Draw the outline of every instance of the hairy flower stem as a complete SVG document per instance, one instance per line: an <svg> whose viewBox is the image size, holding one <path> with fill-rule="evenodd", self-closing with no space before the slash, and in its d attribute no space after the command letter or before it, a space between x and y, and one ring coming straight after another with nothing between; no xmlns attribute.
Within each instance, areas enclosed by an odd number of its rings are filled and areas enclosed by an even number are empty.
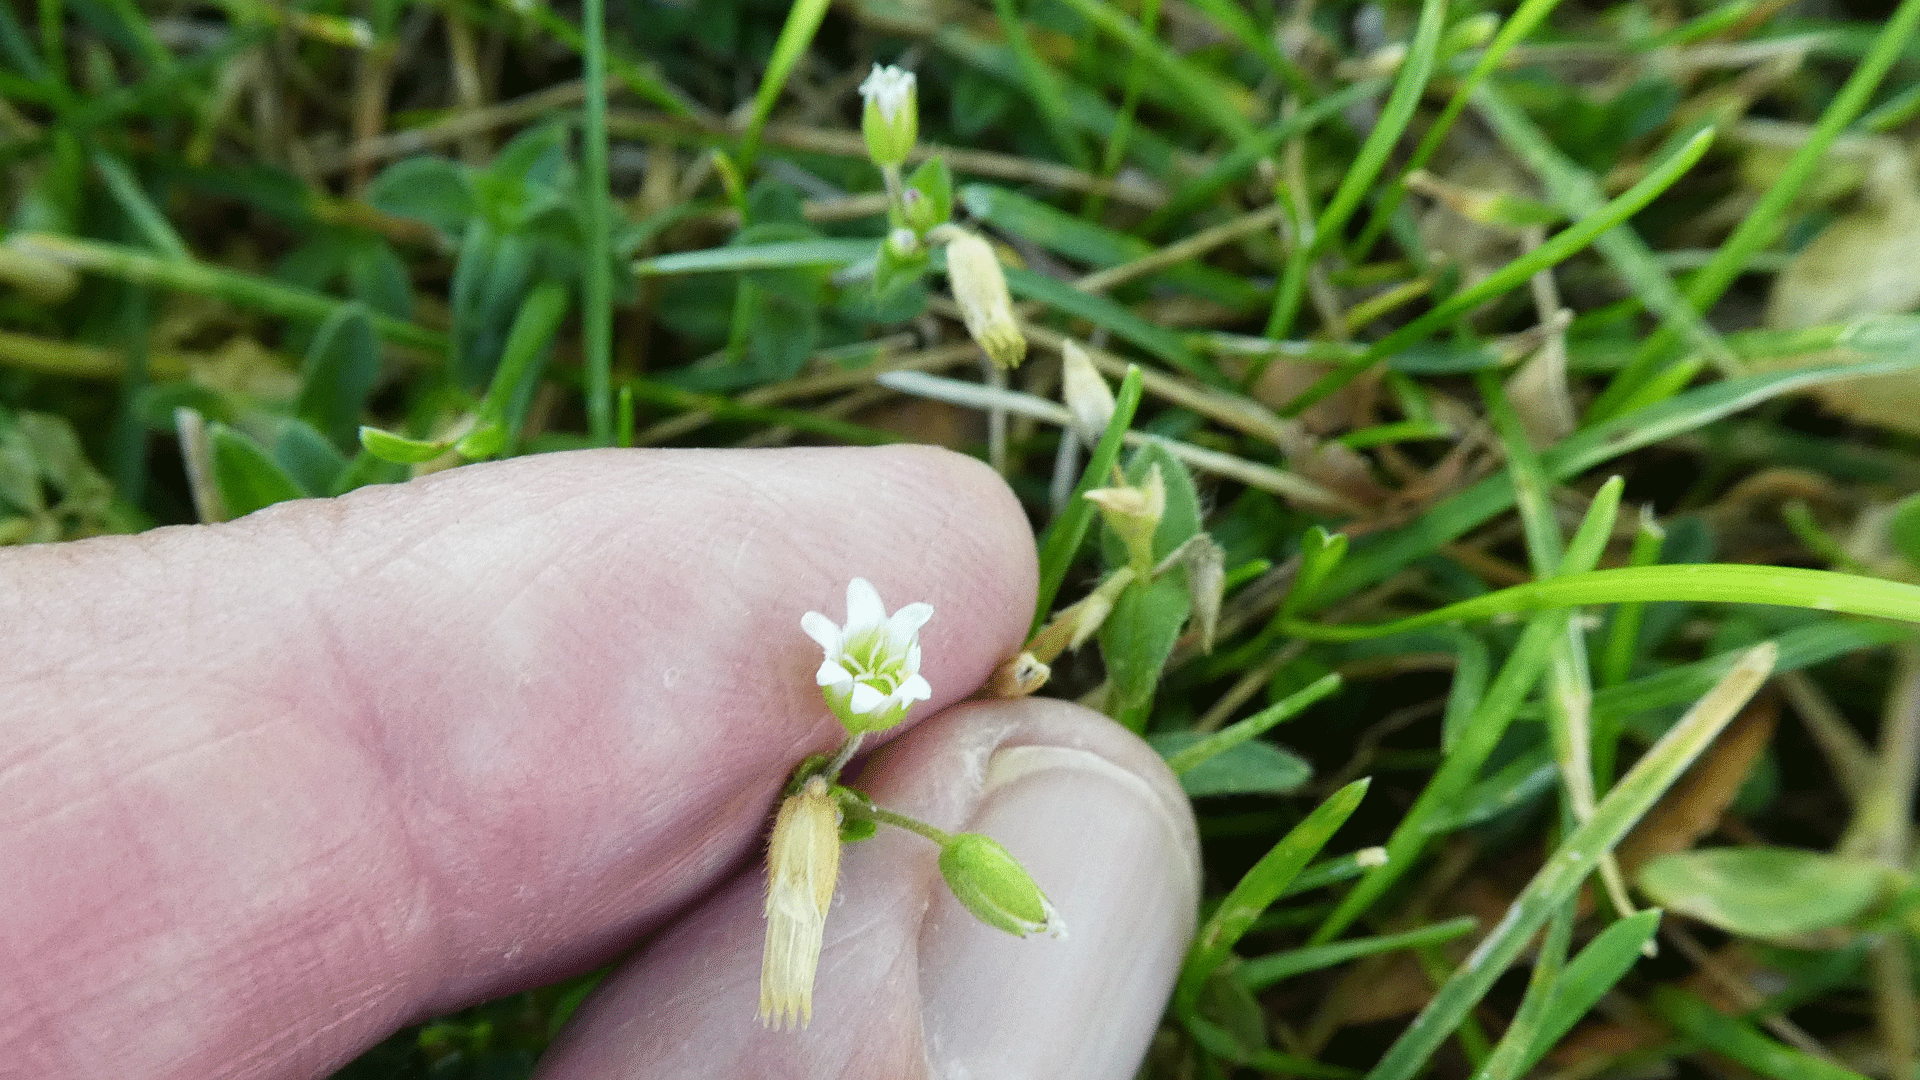
<svg viewBox="0 0 1920 1080"><path fill-rule="evenodd" d="M901 828L919 835L944 848L953 841L954 836L918 819L863 802L855 798L841 797L840 804L843 813L850 818L864 819Z"/></svg>
<svg viewBox="0 0 1920 1080"><path fill-rule="evenodd" d="M835 754L816 775L822 776L830 783L836 783L842 771L859 750L866 733L862 731L854 734L847 739Z"/></svg>
<svg viewBox="0 0 1920 1080"><path fill-rule="evenodd" d="M906 218L905 189L900 166L896 164L887 164L879 166L882 176L890 207L903 222Z"/></svg>

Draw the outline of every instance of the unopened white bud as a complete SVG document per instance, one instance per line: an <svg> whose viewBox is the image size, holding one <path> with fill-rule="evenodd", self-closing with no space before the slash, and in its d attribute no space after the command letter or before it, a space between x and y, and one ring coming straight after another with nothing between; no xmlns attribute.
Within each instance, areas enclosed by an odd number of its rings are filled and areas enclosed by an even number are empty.
<svg viewBox="0 0 1920 1080"><path fill-rule="evenodd" d="M906 161L917 139L917 95L915 74L902 68L875 64L871 72L858 89L865 101L862 120L863 133L871 158L877 165L896 168Z"/></svg>
<svg viewBox="0 0 1920 1080"><path fill-rule="evenodd" d="M1116 399L1085 350L1069 338L1062 343L1063 379L1062 395L1065 403L1075 419L1077 432L1088 447L1096 444L1103 435L1116 409Z"/></svg>
<svg viewBox="0 0 1920 1080"><path fill-rule="evenodd" d="M1025 355L1027 343L1014 316L1003 270L989 243L975 234L956 228L937 230L947 236L947 271L954 297L969 333L996 365L1005 368L1017 367Z"/></svg>

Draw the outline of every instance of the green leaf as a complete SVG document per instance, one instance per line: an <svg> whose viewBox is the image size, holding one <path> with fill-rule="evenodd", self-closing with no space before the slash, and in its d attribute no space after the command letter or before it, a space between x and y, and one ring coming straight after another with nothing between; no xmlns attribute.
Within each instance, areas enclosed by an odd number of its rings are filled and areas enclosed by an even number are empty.
<svg viewBox="0 0 1920 1080"><path fill-rule="evenodd" d="M1663 906L1734 934L1777 941L1850 925L1890 889L1889 868L1869 859L1787 848L1742 846L1678 852L1651 861L1636 875L1639 887Z"/></svg>
<svg viewBox="0 0 1920 1080"><path fill-rule="evenodd" d="M876 241L869 239L814 239L809 240L730 246L670 254L636 262L634 272L642 276L655 276L816 266L838 268L875 255Z"/></svg>
<svg viewBox="0 0 1920 1080"><path fill-rule="evenodd" d="M375 311L404 322L412 318L413 297L410 279L406 265L388 242L377 236L367 233L351 246L346 263L350 295Z"/></svg>
<svg viewBox="0 0 1920 1080"><path fill-rule="evenodd" d="M1191 597L1183 575L1169 572L1149 581L1136 580L1121 592L1100 631L1099 640L1112 691L1113 714L1118 716L1135 712L1151 699L1157 682L1190 613ZM1157 465L1166 489L1165 512L1154 538L1154 557L1161 560L1200 531L1199 499L1185 468L1156 442L1136 453L1125 473L1128 484L1142 483L1150 469ZM1104 529L1103 548L1109 570L1129 564L1124 543Z"/></svg>
<svg viewBox="0 0 1920 1080"><path fill-rule="evenodd" d="M289 418L283 423L273 449L273 459L299 486L306 496L327 497L335 494L334 488L348 464L346 457L319 432L307 423L296 418Z"/></svg>
<svg viewBox="0 0 1920 1080"><path fill-rule="evenodd" d="M1183 965L1174 996L1176 1010L1184 1018L1192 1015L1206 980L1229 958L1232 948L1270 905L1285 894L1287 887L1334 835L1358 806L1371 782L1364 778L1347 785L1326 800L1277 843L1237 883L1198 932Z"/></svg>
<svg viewBox="0 0 1920 1080"><path fill-rule="evenodd" d="M1117 391L1115 411L1095 448L1089 456L1088 464L1061 513L1047 528L1039 543L1039 586L1035 615L1028 634L1036 633L1052 612L1052 605L1092 522L1096 512L1093 503L1084 498L1085 492L1104 486L1123 448L1123 441L1141 400L1143 379L1139 369L1130 366Z"/></svg>
<svg viewBox="0 0 1920 1080"><path fill-rule="evenodd" d="M1310 780L1313 773L1311 764L1291 751L1267 742L1254 740L1235 744L1198 762L1178 774L1183 790L1192 798L1222 795L1281 795L1293 793ZM1147 739L1154 749L1170 759L1204 741L1207 737L1191 730L1157 734Z"/></svg>
<svg viewBox="0 0 1920 1080"><path fill-rule="evenodd" d="M1751 1023L1722 1013L1696 995L1669 985L1656 988L1650 1000L1655 1012L1689 1038L1763 1076L1781 1080L1868 1080L1864 1075L1783 1045L1759 1032Z"/></svg>
<svg viewBox="0 0 1920 1080"><path fill-rule="evenodd" d="M302 498L303 494L298 484L258 446L246 435L223 424L213 423L208 426L214 480L230 519L241 517L274 503Z"/></svg>
<svg viewBox="0 0 1920 1080"><path fill-rule="evenodd" d="M492 225L478 222L467 231L459 252L450 289L453 349L452 374L462 387L477 387L488 382L497 368L512 323L517 314L533 277L535 245L524 236L505 234Z"/></svg>
<svg viewBox="0 0 1920 1080"><path fill-rule="evenodd" d="M450 447L449 443L410 439L370 426L362 426L359 430L359 441L366 450L380 460L397 464L417 464L432 460L444 453Z"/></svg>
<svg viewBox="0 0 1920 1080"><path fill-rule="evenodd" d="M946 222L951 218L954 200L954 190L951 174L943 155L936 154L921 164L906 180L908 187L919 192L928 201L929 209L925 216L935 224Z"/></svg>
<svg viewBox="0 0 1920 1080"><path fill-rule="evenodd" d="M1892 547L1911 567L1920 568L1920 494L1908 496L1896 504L1888 520L1888 538Z"/></svg>
<svg viewBox="0 0 1920 1080"><path fill-rule="evenodd" d="M400 160L387 167L369 185L366 196L368 204L386 213L424 222L451 239L459 239L476 211L475 197L468 171L444 157L424 155Z"/></svg>
<svg viewBox="0 0 1920 1080"><path fill-rule="evenodd" d="M338 309L323 322L312 338L302 364L300 390L296 403L296 413L342 448L353 447L367 397L382 369L380 342L365 307L356 302Z"/></svg>

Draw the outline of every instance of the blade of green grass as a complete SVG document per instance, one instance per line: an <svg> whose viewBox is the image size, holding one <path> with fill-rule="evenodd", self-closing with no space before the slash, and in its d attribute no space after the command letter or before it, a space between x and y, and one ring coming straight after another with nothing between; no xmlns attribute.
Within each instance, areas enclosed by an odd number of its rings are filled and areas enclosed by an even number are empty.
<svg viewBox="0 0 1920 1080"><path fill-rule="evenodd" d="M1595 801L1591 714L1592 689L1585 632L1576 620L1569 620L1564 634L1554 643L1546 696L1548 726L1567 808L1576 822L1590 818ZM1536 579L1554 576L1562 565L1563 546L1552 500L1554 488L1531 444L1524 423L1493 374L1482 371L1477 378L1490 421L1505 451L1529 557ZM1584 566L1595 565L1613 527L1625 481L1615 475L1597 491L1576 543L1583 549L1572 562ZM1618 866L1609 855L1600 862L1601 873L1612 901L1623 915L1633 911Z"/></svg>
<svg viewBox="0 0 1920 1080"><path fill-rule="evenodd" d="M349 302L198 261L164 258L123 246L47 234L15 234L9 241L73 268L131 281L216 297L281 316L322 322ZM370 316L383 339L444 356L449 345L444 334L376 313Z"/></svg>
<svg viewBox="0 0 1920 1080"><path fill-rule="evenodd" d="M1313 259L1330 244L1337 243L1346 224L1364 196L1370 192L1418 106L1432 74L1441 39L1447 5L1445 0L1423 0L1413 39L1388 100L1332 199L1317 218L1310 236L1297 238L1283 269L1264 336L1271 338L1287 338L1305 291L1307 273Z"/></svg>
<svg viewBox="0 0 1920 1080"><path fill-rule="evenodd" d="M1353 250L1363 258L1383 232L1405 195L1404 176L1426 166L1476 90L1502 61L1511 49L1533 31L1558 4L1560 0L1522 0L1511 16L1507 18L1465 77L1460 81L1442 112L1432 123L1399 175L1377 202Z"/></svg>
<svg viewBox="0 0 1920 1080"><path fill-rule="evenodd" d="M1039 301L1059 311L1102 327L1168 364L1211 386L1223 388L1230 384L1213 366L1193 351L1179 334L1148 321L1116 301L1077 289L1070 284L1030 270L1009 267L1004 270L1008 288L1016 297Z"/></svg>
<svg viewBox="0 0 1920 1080"><path fill-rule="evenodd" d="M1174 996L1176 1012L1191 1017L1206 979L1225 960L1234 946L1266 908L1283 895L1287 886L1334 835L1358 806L1372 781L1364 778L1347 785L1326 800L1277 843L1241 878L1198 932L1183 965Z"/></svg>
<svg viewBox="0 0 1920 1080"><path fill-rule="evenodd" d="M93 163L116 203L156 252L170 259L191 260L191 252L161 211L155 206L132 172L117 158L103 150L95 148L92 154Z"/></svg>
<svg viewBox="0 0 1920 1080"><path fill-rule="evenodd" d="M1819 365L1728 380L1691 390L1663 402L1576 432L1541 455L1542 467L1556 480L1567 480L1600 463L1697 428L1771 398L1835 379L1912 370L1920 365L1920 321L1905 316L1867 320L1844 327L1823 327L1811 335L1764 335L1778 346L1809 354L1826 350L1843 350L1873 358L1852 363ZM1502 473L1428 508L1416 521L1363 541L1329 577L1309 606L1322 607L1401 570L1511 506L1514 495L1511 479Z"/></svg>
<svg viewBox="0 0 1920 1080"><path fill-rule="evenodd" d="M1472 916L1463 916L1406 932L1348 940L1321 946L1306 947L1244 961L1235 971L1235 976L1251 991L1257 992L1291 977L1364 957L1407 948L1436 945L1472 932L1479 924Z"/></svg>
<svg viewBox="0 0 1920 1080"><path fill-rule="evenodd" d="M1222 156L1202 174L1176 190L1165 206L1154 211L1137 229L1141 236L1157 236L1169 224L1199 209L1212 200L1223 190L1243 177L1284 142L1304 134L1326 120L1338 117L1343 111L1358 102L1376 95L1388 85L1385 79L1373 79L1355 84L1319 100L1296 113L1272 123Z"/></svg>
<svg viewBox="0 0 1920 1080"><path fill-rule="evenodd" d="M1343 683L1338 673L1330 673L1271 706L1227 727L1167 758L1168 767L1176 774L1184 773L1216 755L1256 737L1278 724L1295 716L1320 700L1336 692Z"/></svg>
<svg viewBox="0 0 1920 1080"><path fill-rule="evenodd" d="M1666 601L1770 604L1920 623L1920 585L1821 570L1742 564L1680 564L1591 571L1514 586L1403 619L1367 626L1334 626L1297 622L1288 624L1288 632L1314 641L1355 641L1476 618L1608 603Z"/></svg>
<svg viewBox="0 0 1920 1080"><path fill-rule="evenodd" d="M715 420L742 422L766 427L785 426L853 445L883 445L899 441L899 436L811 411L741 404L728 395L699 393L648 379L627 378L620 385L631 390L635 398L681 412L709 413Z"/></svg>
<svg viewBox="0 0 1920 1080"><path fill-rule="evenodd" d="M1744 1020L1721 1013L1698 996L1673 986L1656 987L1651 998L1652 1009L1687 1038L1764 1076L1780 1080L1868 1080L1863 1074L1822 1060L1768 1038Z"/></svg>
<svg viewBox="0 0 1920 1080"><path fill-rule="evenodd" d="M1435 1049L1452 1033L1519 956L1548 917L1571 897L1594 870L1601 855L1610 851L1749 700L1770 673L1773 657L1771 644L1751 649L1744 660L1645 755L1597 807L1593 818L1568 835L1510 907L1507 914L1448 980L1369 1074L1366 1080L1411 1080L1424 1068Z"/></svg>
<svg viewBox="0 0 1920 1080"><path fill-rule="evenodd" d="M1475 1080L1500 1080L1520 1076L1541 1059L1606 994L1643 955L1643 950L1656 931L1663 913L1658 909L1644 909L1607 927L1563 969L1535 1026L1525 1052L1503 1061L1501 1048L1496 1048L1494 1060Z"/></svg>
<svg viewBox="0 0 1920 1080"><path fill-rule="evenodd" d="M1066 5L1100 30L1120 42L1161 76L1195 116L1238 143L1249 141L1256 135L1253 126L1233 105L1215 78L1176 53L1117 8L1097 0L1062 0Z"/></svg>
<svg viewBox="0 0 1920 1080"><path fill-rule="evenodd" d="M1381 359L1432 334L1436 330L1489 300L1521 285L1534 274L1564 260L1631 217L1679 179L1700 159L1712 141L1714 129L1707 128L1690 138L1628 190L1607 204L1600 212L1580 220L1471 287L1461 291L1368 348L1360 358L1329 373L1284 408L1281 414L1292 417L1333 393Z"/></svg>
<svg viewBox="0 0 1920 1080"><path fill-rule="evenodd" d="M1115 395L1115 410L1102 436L1090 455L1087 466L1060 514L1047 528L1039 543L1039 583L1035 612L1028 635L1038 631L1050 615L1054 601L1096 513L1094 504L1084 497L1087 492L1106 485L1124 445L1124 439L1142 398L1142 377L1138 368L1130 366Z"/></svg>
<svg viewBox="0 0 1920 1080"><path fill-rule="evenodd" d="M670 86L638 64L603 50L607 66L633 93L677 118L691 119L694 114ZM543 0L495 0L497 5L514 16L527 18L549 35L584 56L586 52L586 33L572 22L556 13Z"/></svg>
<svg viewBox="0 0 1920 1080"><path fill-rule="evenodd" d="M1622 717L1664 708L1697 698L1736 662L1740 652L1732 651L1671 668L1596 692L1594 706L1597 717ZM1912 639L1914 628L1900 624L1850 619L1833 619L1787 630L1773 638L1780 652L1775 669L1782 672L1797 670L1860 651Z"/></svg>
<svg viewBox="0 0 1920 1080"><path fill-rule="evenodd" d="M817 239L809 240L737 245L673 253L638 261L633 266L638 276L662 276L680 274L778 269L814 266L843 267L873 256L877 250L876 241L869 239Z"/></svg>
<svg viewBox="0 0 1920 1080"><path fill-rule="evenodd" d="M611 246L612 219L606 115L607 53L605 38L605 0L581 0L584 29L583 55L585 72L582 161L586 203L586 265L583 276L582 330L589 436L597 446L613 444L611 374L613 272Z"/></svg>
<svg viewBox="0 0 1920 1080"><path fill-rule="evenodd" d="M1834 140L1864 110L1874 91L1910 42L1920 21L1920 0L1903 0L1875 39L1874 44L1821 115L1807 139L1786 162L1776 180L1689 283L1685 298L1696 312L1704 312L1719 299L1756 254L1777 239L1787 227L1786 215L1793 201L1816 171ZM1598 411L1629 392L1675 344L1675 332L1664 324L1643 342L1629 366L1621 371L1594 406Z"/></svg>
<svg viewBox="0 0 1920 1080"><path fill-rule="evenodd" d="M1683 297L1674 281L1630 224L1624 223L1594 239L1596 248L1632 290L1643 306L1724 374L1732 374L1738 365L1724 340ZM1500 140L1540 181L1555 204L1575 221L1602 210L1606 200L1599 182L1555 147L1542 130L1492 84L1483 85L1474 99L1475 108Z"/></svg>
<svg viewBox="0 0 1920 1080"><path fill-rule="evenodd" d="M1032 46L1025 24L1013 0L993 0L996 17L1006 36L1006 44L1019 69L1024 89L1040 114L1056 147L1066 161L1083 170L1090 167L1091 160L1086 149L1074 132L1059 83L1052 70L1038 56Z"/></svg>
<svg viewBox="0 0 1920 1080"><path fill-rule="evenodd" d="M751 175L766 124L796 64L812 42L829 7L829 0L794 0L766 65L737 154L737 165L743 177Z"/></svg>
<svg viewBox="0 0 1920 1080"><path fill-rule="evenodd" d="M1428 841L1440 831L1438 824L1452 818L1521 706L1550 663L1557 640L1565 636L1571 613L1563 608L1543 611L1530 618L1491 687L1478 703L1432 777L1386 842L1388 861L1362 878L1314 933L1309 944L1324 944L1340 934L1413 866ZM1548 579L1558 581L1585 576L1603 545L1585 539L1560 563L1559 570L1569 576ZM1608 507L1596 498L1580 533L1605 537L1595 522L1610 516ZM1285 630L1292 634L1299 623L1286 623Z"/></svg>

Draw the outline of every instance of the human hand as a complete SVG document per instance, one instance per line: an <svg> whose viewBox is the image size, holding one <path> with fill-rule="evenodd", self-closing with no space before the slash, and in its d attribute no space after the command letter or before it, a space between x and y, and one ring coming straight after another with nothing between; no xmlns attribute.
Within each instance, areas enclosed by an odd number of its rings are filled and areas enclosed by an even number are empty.
<svg viewBox="0 0 1920 1080"><path fill-rule="evenodd" d="M0 1039L10 1052L0 1074L40 1077L310 1077L323 1075L401 1025L609 962L646 935L658 935L586 1003L541 1066L545 1076L1130 1077L1192 929L1198 874L1190 812L1160 760L1132 736L1089 712L1054 700L955 705L1019 644L1033 601L1033 555L1026 522L998 479L967 459L936 451L592 452L527 458L265 511L240 521L0 554L0 609L8 612L0 702ZM991 833L1018 855L1067 920L1069 940L1017 940L975 922L940 884L932 845L891 829L845 852L809 1029L771 1032L756 1024L763 878L757 859L771 802L798 759L836 746L840 733L812 682L820 654L797 626L802 611L831 610L851 575L870 578L890 604L930 601L923 671L935 691L857 782L884 803L942 827Z"/></svg>

